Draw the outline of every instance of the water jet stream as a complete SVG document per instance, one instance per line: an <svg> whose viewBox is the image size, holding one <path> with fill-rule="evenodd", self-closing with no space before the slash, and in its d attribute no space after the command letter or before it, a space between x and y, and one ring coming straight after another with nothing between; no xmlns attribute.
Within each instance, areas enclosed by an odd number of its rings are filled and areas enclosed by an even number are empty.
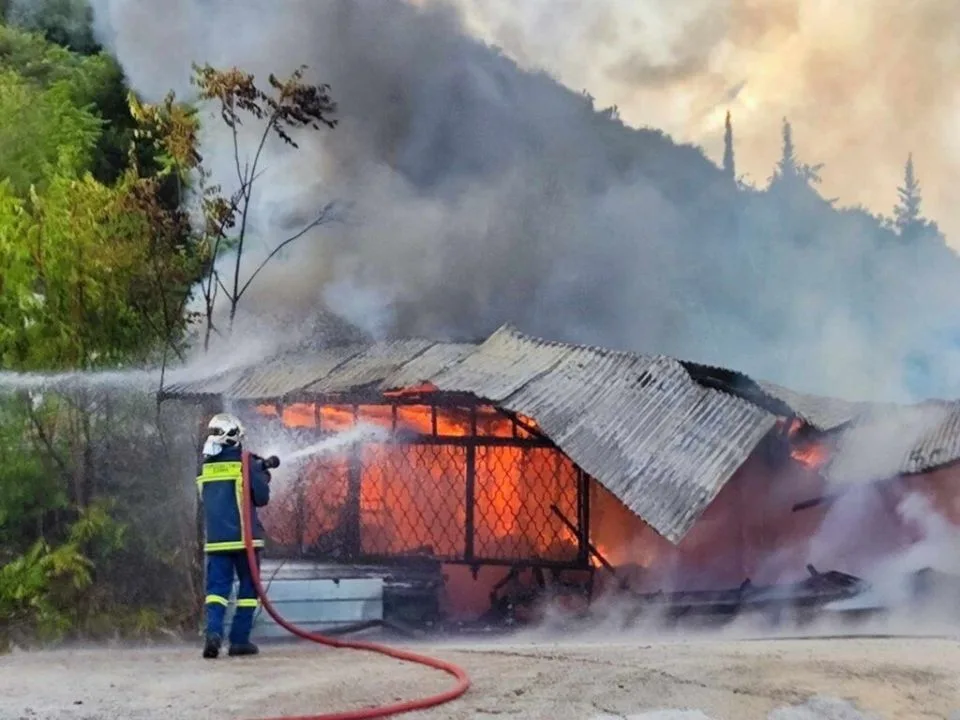
<svg viewBox="0 0 960 720"><path fill-rule="evenodd" d="M372 424L360 424L354 427L334 435L304 448L299 449L285 455L278 451L271 451L266 453L267 456L276 454L288 462L295 462L312 456L335 453L360 441L381 442L389 438L390 432L385 428Z"/></svg>

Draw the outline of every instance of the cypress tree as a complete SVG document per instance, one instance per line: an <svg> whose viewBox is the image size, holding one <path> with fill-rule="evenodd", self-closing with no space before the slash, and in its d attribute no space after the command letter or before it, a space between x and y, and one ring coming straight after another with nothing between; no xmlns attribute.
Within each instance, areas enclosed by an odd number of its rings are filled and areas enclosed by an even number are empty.
<svg viewBox="0 0 960 720"><path fill-rule="evenodd" d="M732 181L736 179L732 124L731 119L731 114L727 110L725 121L723 167L724 174Z"/></svg>
<svg viewBox="0 0 960 720"><path fill-rule="evenodd" d="M899 201L894 210L894 226L899 236L904 240L914 240L925 230L926 224L921 214L921 194L919 182L916 177L914 163L910 152L905 166L903 185L897 188Z"/></svg>

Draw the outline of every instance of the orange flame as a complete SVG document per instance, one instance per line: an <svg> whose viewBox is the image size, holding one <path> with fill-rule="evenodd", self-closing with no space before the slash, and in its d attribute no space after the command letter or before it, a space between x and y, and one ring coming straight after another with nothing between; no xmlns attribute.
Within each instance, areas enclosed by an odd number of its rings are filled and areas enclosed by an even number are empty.
<svg viewBox="0 0 960 720"><path fill-rule="evenodd" d="M436 408L426 405L379 405L353 406L290 404L280 410L268 405L257 408L262 415L281 418L287 427L316 428L325 433L345 430L357 423L371 423L416 434L452 439L476 435L480 440L474 448L474 557L503 560L540 558L571 561L577 556L577 540L550 509L552 504L573 521L577 516L577 470L565 456L551 447L525 447L483 444L482 438L528 438L537 432L535 423L521 416L519 425L492 406L479 406L475 410ZM467 445L454 443L414 442L367 444L362 449L359 464L359 499L361 552L373 556L425 554L441 557L462 557L465 551L467 515L466 498ZM333 541L350 493L350 457L326 457L307 464L284 496L267 508L264 517L275 540L289 546Z"/></svg>
<svg viewBox="0 0 960 720"><path fill-rule="evenodd" d="M826 463L830 456L831 449L828 443L820 439L811 439L802 437L801 431L808 426L802 419L797 418L780 419L777 424L780 431L785 434L791 443L790 456L797 462L814 471L819 470Z"/></svg>
<svg viewBox="0 0 960 720"><path fill-rule="evenodd" d="M811 469L816 470L822 467L829 458L830 454L829 448L825 444L819 443L811 443L800 447L796 447L791 450L791 457L802 464Z"/></svg>

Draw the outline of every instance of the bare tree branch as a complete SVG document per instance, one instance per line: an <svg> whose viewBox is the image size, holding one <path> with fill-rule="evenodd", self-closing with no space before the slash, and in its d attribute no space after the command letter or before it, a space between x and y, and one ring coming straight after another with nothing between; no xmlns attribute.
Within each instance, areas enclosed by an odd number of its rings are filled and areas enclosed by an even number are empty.
<svg viewBox="0 0 960 720"><path fill-rule="evenodd" d="M252 184L247 184L244 194L243 205L241 216L241 225L238 237L237 255L235 260L234 273L233 293L230 297L231 304L230 311L230 329L232 329L236 311L242 291L238 287L248 220L250 203L252 199ZM273 113L266 124L260 138L252 164L245 164L245 174L238 179L243 184L248 173L256 174L261 154L271 129L277 121L277 113ZM235 155L237 151L236 142L236 131L234 131ZM237 167L239 173L239 159L237 159Z"/></svg>
<svg viewBox="0 0 960 720"><path fill-rule="evenodd" d="M221 279L216 268L216 262L219 255L221 245L226 238L227 225L232 222L237 213L242 211L242 215L246 216L246 209L241 207L241 201L251 193L252 184L264 173L263 169L246 178L241 177L241 185L231 196L225 207L219 210L220 216L216 224L206 229L207 235L214 238L213 246L210 252L209 267L201 284L201 288L205 303L205 313L208 327L204 346L208 346L210 331L210 327L218 289L222 289L231 302L233 297ZM239 172L239 159L237 159L237 167ZM237 254L242 253L242 248Z"/></svg>
<svg viewBox="0 0 960 720"><path fill-rule="evenodd" d="M220 278L219 274L217 274L216 278L219 286L227 296L231 298L229 289L225 285Z"/></svg>
<svg viewBox="0 0 960 720"><path fill-rule="evenodd" d="M65 475L69 475L69 471L68 464L57 451L36 413L32 405L31 400L27 394L24 402L28 415L40 441L51 458Z"/></svg>
<svg viewBox="0 0 960 720"><path fill-rule="evenodd" d="M332 116L338 108L329 93L329 85L313 85L302 81L307 66L301 66L283 82L271 73L269 77L269 93L256 85L254 76L235 67L220 71L208 65L195 66L192 84L198 87L200 99L218 102L221 118L230 129L234 155L233 162L239 187L228 202L214 200L204 210L218 213L211 224L208 217L207 235L216 235L210 260L211 266L203 284L207 321L205 347L209 347L215 292L222 289L230 303L228 332L232 331L239 301L263 267L285 247L328 219L330 207L300 232L280 243L256 269L249 279L241 286L241 273L250 219L254 182L262 173L260 166L268 138L274 133L285 143L295 148L299 147L292 137L292 131L309 128L336 128L337 122ZM220 241L236 220L239 226L234 237L236 256L233 262L232 293L217 273L216 262L220 249ZM242 113L248 113L264 124L251 159L242 160L240 130Z"/></svg>
<svg viewBox="0 0 960 720"><path fill-rule="evenodd" d="M270 261L275 256L287 246L300 238L312 229L336 220L332 215L332 211L336 204L332 202L324 206L319 213L317 217L298 232L286 239L276 246L258 266L246 282L236 298L237 302L246 291L259 273Z"/></svg>

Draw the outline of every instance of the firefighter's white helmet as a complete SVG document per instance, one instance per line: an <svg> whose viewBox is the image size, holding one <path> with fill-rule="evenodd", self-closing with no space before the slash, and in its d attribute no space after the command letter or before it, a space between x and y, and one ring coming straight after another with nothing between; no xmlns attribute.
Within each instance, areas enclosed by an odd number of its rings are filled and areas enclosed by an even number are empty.
<svg viewBox="0 0 960 720"><path fill-rule="evenodd" d="M211 418L208 424L208 436L223 445L230 446L238 445L244 436L244 429L238 418L231 414L227 413L220 413Z"/></svg>

